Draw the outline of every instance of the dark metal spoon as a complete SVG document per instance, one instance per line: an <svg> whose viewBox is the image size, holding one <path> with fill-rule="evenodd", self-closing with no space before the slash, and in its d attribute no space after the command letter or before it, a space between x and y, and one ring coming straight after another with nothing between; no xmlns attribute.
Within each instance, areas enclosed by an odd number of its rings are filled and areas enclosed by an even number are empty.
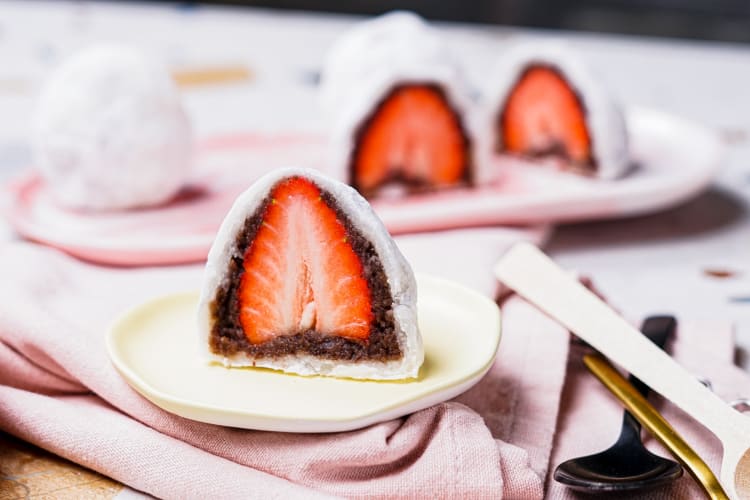
<svg viewBox="0 0 750 500"><path fill-rule="evenodd" d="M589 492L608 492L631 491L657 487L670 482L682 476L683 470L679 463L655 455L648 451L642 443L640 434L641 426L627 410L624 415L621 433L615 444L605 451L592 455L571 459L559 465L554 472L555 480L575 490ZM675 332L676 320L671 316L651 316L644 321L640 331L662 350L667 340ZM637 378L630 376L628 380L646 397L651 390Z"/></svg>

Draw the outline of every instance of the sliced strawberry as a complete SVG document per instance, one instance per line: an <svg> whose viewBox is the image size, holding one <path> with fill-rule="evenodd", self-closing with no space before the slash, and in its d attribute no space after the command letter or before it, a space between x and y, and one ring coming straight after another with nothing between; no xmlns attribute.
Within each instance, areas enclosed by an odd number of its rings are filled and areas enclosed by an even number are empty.
<svg viewBox="0 0 750 500"><path fill-rule="evenodd" d="M437 87L426 85L406 85L397 88L384 100L360 132L352 166L353 185L364 194L371 195L382 185L394 179L401 180L408 184L420 186L439 187L452 185L468 179L468 164L467 143L459 119L446 100L444 94Z"/></svg>
<svg viewBox="0 0 750 500"><path fill-rule="evenodd" d="M242 276L239 289L240 323L249 341L254 344L262 343L281 335L292 335L312 330L323 334L365 340L369 337L373 317L370 292L361 261L348 241L346 229L333 210L324 200L318 187L303 177L293 177L276 184L270 195L271 201L266 208L262 224L245 252Z"/></svg>
<svg viewBox="0 0 750 500"><path fill-rule="evenodd" d="M508 98L500 119L502 133L501 142L503 150L514 153L534 156L552 154L560 154L574 163L581 165L588 165L592 163L590 139L585 120L585 111L578 97L563 77L555 69L544 66L534 66L527 70L516 84Z"/></svg>

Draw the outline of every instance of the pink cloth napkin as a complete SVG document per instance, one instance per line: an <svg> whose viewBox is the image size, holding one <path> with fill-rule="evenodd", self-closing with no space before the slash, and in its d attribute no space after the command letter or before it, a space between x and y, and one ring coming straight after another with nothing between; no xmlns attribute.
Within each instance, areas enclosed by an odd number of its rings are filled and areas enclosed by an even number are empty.
<svg viewBox="0 0 750 500"><path fill-rule="evenodd" d="M199 287L202 266L129 269L104 268L83 263L54 250L26 243L11 243L0 247L0 410L1 429L158 497L246 498L253 497L311 498L317 496L373 497L495 498L540 497L542 493L565 367L566 336L562 330L521 302L510 305L505 324L506 332L499 357L491 372L473 389L457 399L408 416L352 432L317 435L289 434L229 429L187 420L160 410L132 390L114 370L105 352L104 331L113 318L129 307L161 294ZM517 231L503 241L499 231L479 230L437 233L430 242L419 236L402 244L418 271L422 260L427 268L435 265L428 252L438 248L455 256L472 255L471 246L487 249L480 275L473 271L481 250L466 265L460 280L492 295L496 285L485 277L496 253L521 236ZM448 266L458 275L462 260L453 258ZM546 338L550 328L559 330L553 341ZM548 375L541 374L533 366L542 366Z"/></svg>
<svg viewBox="0 0 750 500"><path fill-rule="evenodd" d="M504 306L503 337L497 361L479 384L458 398L405 417L351 432L316 435L274 433L226 428L190 421L164 412L134 392L113 369L106 354L103 336L107 326L121 311L157 295L198 287L202 266L129 269L104 268L82 263L54 250L24 243L0 245L0 405L1 429L156 496L171 498L314 498L319 497L542 498L546 488L550 496L564 496L566 492L549 482L549 466L577 453L597 450L610 444L620 422L618 405L580 367L577 353L568 360L569 334L520 299L513 298ZM452 256L445 273L492 296L497 285L487 278L493 261L509 242L487 229L414 236L399 242L417 270L441 271L430 250ZM696 328L692 335L682 328L676 344L678 359L698 364L724 396L750 393L749 377L729 366L727 353L732 341L727 329L712 331L714 351L708 352L695 339L708 330ZM715 457L719 450L703 430L666 405L665 413L708 457ZM682 480L678 486L691 493L689 480ZM710 367L699 363L711 355ZM463 265L463 255L473 256Z"/></svg>

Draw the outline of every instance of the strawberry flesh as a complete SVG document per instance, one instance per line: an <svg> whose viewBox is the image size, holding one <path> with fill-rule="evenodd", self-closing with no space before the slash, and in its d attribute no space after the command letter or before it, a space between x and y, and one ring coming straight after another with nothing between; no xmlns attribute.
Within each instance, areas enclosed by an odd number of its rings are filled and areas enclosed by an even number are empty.
<svg viewBox="0 0 750 500"><path fill-rule="evenodd" d="M509 96L500 118L502 134L499 149L511 153L532 156L559 155L580 166L593 166L591 151L591 142L586 124L584 108L577 95L557 70L544 66L532 66L522 75Z"/></svg>
<svg viewBox="0 0 750 500"><path fill-rule="evenodd" d="M318 187L310 180L300 177L291 177L280 182L272 189L260 227L245 251L238 293L239 307L239 320L245 335L251 344L261 344L280 336L288 336L311 331L326 335L339 336L358 341L368 341L373 320L371 294L361 261L349 241L346 228L337 216L336 211L327 204Z"/></svg>
<svg viewBox="0 0 750 500"><path fill-rule="evenodd" d="M415 188L451 186L468 180L468 146L459 118L450 107L442 91L436 86L415 84L398 87L388 95L358 133L356 150L353 156L352 171L352 185L365 195L370 196L385 184L396 182Z"/></svg>

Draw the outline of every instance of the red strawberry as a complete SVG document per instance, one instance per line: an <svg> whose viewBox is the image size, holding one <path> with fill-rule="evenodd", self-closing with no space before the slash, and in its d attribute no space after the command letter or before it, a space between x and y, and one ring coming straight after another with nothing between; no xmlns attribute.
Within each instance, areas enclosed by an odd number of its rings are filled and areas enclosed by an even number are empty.
<svg viewBox="0 0 750 500"><path fill-rule="evenodd" d="M532 155L561 154L574 163L581 165L592 165L591 144L585 120L585 113L579 98L562 76L553 67L535 66L527 70L516 84L507 100L501 116L502 149L514 153Z"/></svg>
<svg viewBox="0 0 750 500"><path fill-rule="evenodd" d="M438 187L456 184L468 178L467 168L469 164L467 142L457 115L450 107L441 91L437 87L426 85L406 85L397 88L383 101L360 133L352 167L353 185L365 195L373 194L382 184L394 179L400 179L412 184Z"/></svg>
<svg viewBox="0 0 750 500"><path fill-rule="evenodd" d="M270 193L271 202L267 205L262 223L255 237L246 250L239 290L240 322L247 338L254 344L265 342L279 335L291 335L311 330L325 334L363 340L368 339L373 318L370 292L361 261L347 240L346 230L334 211L321 196L320 189L311 181L301 177L292 177L279 182Z"/></svg>

